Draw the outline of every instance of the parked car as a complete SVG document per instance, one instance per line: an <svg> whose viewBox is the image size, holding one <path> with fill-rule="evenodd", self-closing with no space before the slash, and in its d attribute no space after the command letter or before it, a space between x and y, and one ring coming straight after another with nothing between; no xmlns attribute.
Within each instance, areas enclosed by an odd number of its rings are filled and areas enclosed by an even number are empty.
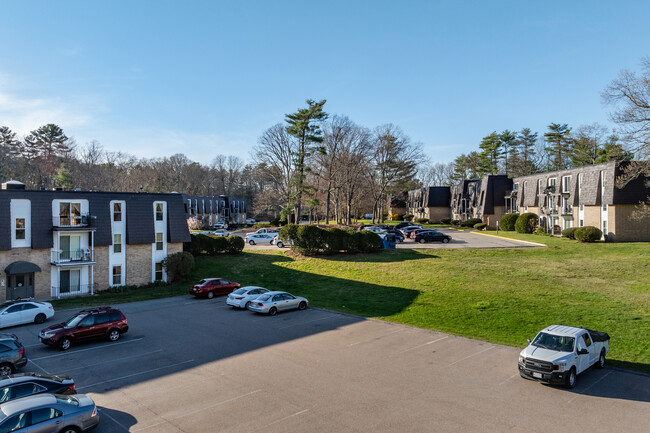
<svg viewBox="0 0 650 433"><path fill-rule="evenodd" d="M274 238L276 234L275 232L271 232L259 233L251 233L246 235L244 241L250 245L254 245L258 243L271 243Z"/></svg>
<svg viewBox="0 0 650 433"><path fill-rule="evenodd" d="M0 422L0 432L71 433L86 432L96 427L100 420L95 403L90 397L84 394L70 395L46 394L38 394L14 400L0 404L0 412L3 416Z"/></svg>
<svg viewBox="0 0 650 433"><path fill-rule="evenodd" d="M425 231L416 232L414 240L421 243L439 241L443 243L448 243L452 239L450 236L434 230L423 230Z"/></svg>
<svg viewBox="0 0 650 433"><path fill-rule="evenodd" d="M228 230L224 229L218 229L213 231L210 233L214 236L221 237L226 237L230 235L230 233Z"/></svg>
<svg viewBox="0 0 650 433"><path fill-rule="evenodd" d="M609 351L609 337L608 333L560 325L553 325L541 330L533 340L528 340L529 345L519 354L518 366L521 377L532 380L554 384L561 384L571 388L575 387L577 376L593 366L604 369L606 356Z"/></svg>
<svg viewBox="0 0 650 433"><path fill-rule="evenodd" d="M254 218L250 218L245 220L246 224L252 224L256 223L256 220Z"/></svg>
<svg viewBox="0 0 650 433"><path fill-rule="evenodd" d="M28 360L25 349L15 334L0 333L0 376L6 376L15 373L17 369L23 367L27 364Z"/></svg>
<svg viewBox="0 0 650 433"><path fill-rule="evenodd" d="M301 297L297 297L286 292L277 291L273 291L261 295L248 304L248 309L254 312L261 313L267 313L273 316L279 311L294 309L304 310L308 305L308 299Z"/></svg>
<svg viewBox="0 0 650 433"><path fill-rule="evenodd" d="M228 224L224 221L217 221L213 226L214 229L226 229L228 228Z"/></svg>
<svg viewBox="0 0 650 433"><path fill-rule="evenodd" d="M74 344L79 342L106 338L110 341L115 341L119 340L120 336L128 331L127 319L122 312L109 306L104 306L95 308L85 309L80 311L71 317L65 322L51 326L42 330L39 334L40 341L44 344L55 346L62 350L68 350L74 342Z"/></svg>
<svg viewBox="0 0 650 433"><path fill-rule="evenodd" d="M403 234L400 230L390 229L389 229L385 231L385 234L390 235L394 235L396 239L397 242L399 243L403 242L405 238Z"/></svg>
<svg viewBox="0 0 650 433"><path fill-rule="evenodd" d="M201 280L190 288L189 294L196 296L196 297L212 299L216 295L224 295L229 293L234 289L241 287L239 283L234 282L221 278L206 278Z"/></svg>
<svg viewBox="0 0 650 433"><path fill-rule="evenodd" d="M378 226L366 226L359 230L362 231L367 231L372 232L376 234L382 234L386 232L386 230Z"/></svg>
<svg viewBox="0 0 650 433"><path fill-rule="evenodd" d="M405 238L409 238L411 232L415 230L422 229L422 226L416 225L411 225L401 229L402 232L405 237Z"/></svg>
<svg viewBox="0 0 650 433"><path fill-rule="evenodd" d="M271 244L275 244L279 248L283 248L283 247L292 245L292 241L288 240L281 239L279 238L279 234L276 234L276 235L272 241L271 240Z"/></svg>
<svg viewBox="0 0 650 433"><path fill-rule="evenodd" d="M0 379L0 404L5 402L32 395L46 393L68 395L76 394L74 380L68 376L62 375L46 374L35 372L30 372L11 375Z"/></svg>
<svg viewBox="0 0 650 433"><path fill-rule="evenodd" d="M408 222L401 222L396 225L392 227L396 230L399 230L405 227L411 226L412 224Z"/></svg>
<svg viewBox="0 0 650 433"><path fill-rule="evenodd" d="M44 323L46 319L51 318L55 312L52 305L46 302L32 301L10 301L0 304L0 328L29 323L35 323L40 324Z"/></svg>
<svg viewBox="0 0 650 433"><path fill-rule="evenodd" d="M255 299L261 295L265 293L269 292L269 290L265 288L256 286L245 286L235 290L227 296L226 304L233 307L244 308L244 309L248 307L249 302Z"/></svg>

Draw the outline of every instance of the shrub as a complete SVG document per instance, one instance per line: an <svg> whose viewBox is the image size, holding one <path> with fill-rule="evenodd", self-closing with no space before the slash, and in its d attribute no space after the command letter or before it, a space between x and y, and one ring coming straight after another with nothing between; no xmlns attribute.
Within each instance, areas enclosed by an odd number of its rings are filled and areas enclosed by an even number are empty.
<svg viewBox="0 0 650 433"><path fill-rule="evenodd" d="M191 253L195 257L201 254L204 250L204 245L205 243L203 239L207 236L201 234L191 234L191 242L185 242L183 246L184 251Z"/></svg>
<svg viewBox="0 0 650 433"><path fill-rule="evenodd" d="M347 245L346 249L348 253L355 254L361 251L362 236L362 232L356 230L352 228L342 229L346 232L347 238Z"/></svg>
<svg viewBox="0 0 650 433"><path fill-rule="evenodd" d="M314 225L300 225L297 230L297 239L294 244L294 248L300 253L309 256L318 254L320 250L324 249L325 243L325 239L324 230L321 229Z"/></svg>
<svg viewBox="0 0 650 433"><path fill-rule="evenodd" d="M324 252L327 254L335 254L348 249L348 243L349 233L339 228L329 228L325 230L324 236L325 240L324 244Z"/></svg>
<svg viewBox="0 0 650 433"><path fill-rule="evenodd" d="M367 231L360 231L360 251L369 253L376 252L380 251L382 247L382 240L379 235L375 233Z"/></svg>
<svg viewBox="0 0 650 433"><path fill-rule="evenodd" d="M529 233L529 234L534 232L537 226L539 218L536 214L532 213L524 213L517 218L515 225L515 230L519 233Z"/></svg>
<svg viewBox="0 0 650 433"><path fill-rule="evenodd" d="M561 231L562 237L564 237L570 239L576 239L575 236L575 231L579 228L575 227L571 227Z"/></svg>
<svg viewBox="0 0 650 433"><path fill-rule="evenodd" d="M171 282L179 280L184 280L188 279L195 266L195 261L193 255L188 252L177 252L179 253L172 254L163 259L162 263L163 267L167 273L169 281Z"/></svg>
<svg viewBox="0 0 650 433"><path fill-rule="evenodd" d="M590 226L581 227L576 229L574 233L575 239L581 242L594 242L600 240L602 236L602 231L596 227Z"/></svg>
<svg viewBox="0 0 650 433"><path fill-rule="evenodd" d="M519 216L519 214L514 213L510 213L504 215L499 222L499 228L504 231L514 231L516 222Z"/></svg>
<svg viewBox="0 0 650 433"><path fill-rule="evenodd" d="M444 224L451 224L452 220L451 218L443 218L442 220L441 218L441 223Z"/></svg>
<svg viewBox="0 0 650 433"><path fill-rule="evenodd" d="M472 227L478 230L484 230L487 226L487 224L485 223L477 223Z"/></svg>
<svg viewBox="0 0 650 433"><path fill-rule="evenodd" d="M390 220L393 221L402 221L404 217L397 213L393 213L391 214L390 215Z"/></svg>
<svg viewBox="0 0 650 433"><path fill-rule="evenodd" d="M299 225L293 224L287 224L281 228L278 234L278 237L286 241L289 241L295 244L298 237L297 232Z"/></svg>
<svg viewBox="0 0 650 433"><path fill-rule="evenodd" d="M253 224L253 228L259 229L260 228L266 228L271 227L271 223L267 222L258 222Z"/></svg>
<svg viewBox="0 0 650 433"><path fill-rule="evenodd" d="M413 219L413 215L411 214L406 214L403 216L404 220L405 221L409 221L409 222Z"/></svg>
<svg viewBox="0 0 650 433"><path fill-rule="evenodd" d="M244 239L239 236L229 236L225 239L227 243L227 247L226 251L230 254L238 254L242 252L244 248L245 243Z"/></svg>
<svg viewBox="0 0 650 433"><path fill-rule="evenodd" d="M536 235L547 236L552 236L552 234L551 233L547 233L542 227L538 227L535 232Z"/></svg>
<svg viewBox="0 0 650 433"><path fill-rule="evenodd" d="M420 218L416 219L416 222L420 224L427 224L429 223L429 219L425 218Z"/></svg>
<svg viewBox="0 0 650 433"><path fill-rule="evenodd" d="M276 217L270 221L271 226L279 227L283 224L280 223L282 222L280 218L281 217Z"/></svg>
<svg viewBox="0 0 650 433"><path fill-rule="evenodd" d="M481 223L482 223L482 220L479 218L470 218L466 220L461 222L460 225L463 227L474 227L474 225Z"/></svg>
<svg viewBox="0 0 650 433"><path fill-rule="evenodd" d="M452 225L455 226L459 226L460 224L460 220L458 220L452 219L451 222Z"/></svg>
<svg viewBox="0 0 650 433"><path fill-rule="evenodd" d="M211 239L210 244L210 249L209 254L214 255L228 251L228 242L226 237L208 237Z"/></svg>

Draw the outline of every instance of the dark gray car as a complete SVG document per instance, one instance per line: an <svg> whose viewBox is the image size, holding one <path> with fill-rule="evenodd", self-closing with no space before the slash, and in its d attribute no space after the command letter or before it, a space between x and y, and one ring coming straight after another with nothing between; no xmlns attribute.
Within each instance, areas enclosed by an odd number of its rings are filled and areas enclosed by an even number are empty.
<svg viewBox="0 0 650 433"><path fill-rule="evenodd" d="M0 404L0 432L31 433L76 433L89 431L98 425L99 417L95 404L91 398L83 394L71 395L47 394L39 394Z"/></svg>
<svg viewBox="0 0 650 433"><path fill-rule="evenodd" d="M0 333L0 376L6 376L17 371L17 369L25 366L28 361L25 350L15 334Z"/></svg>

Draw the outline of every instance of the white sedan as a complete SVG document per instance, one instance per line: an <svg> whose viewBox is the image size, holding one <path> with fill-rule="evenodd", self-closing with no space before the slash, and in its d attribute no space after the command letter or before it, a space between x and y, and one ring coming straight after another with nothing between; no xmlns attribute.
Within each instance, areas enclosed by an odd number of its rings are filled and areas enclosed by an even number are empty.
<svg viewBox="0 0 650 433"><path fill-rule="evenodd" d="M270 244L273 240L276 234L277 233L265 233L253 233L247 234L244 241L250 245L254 245L258 243L262 243L262 244L266 243Z"/></svg>
<svg viewBox="0 0 650 433"><path fill-rule="evenodd" d="M269 290L261 287L255 286L246 286L235 290L230 294L228 296L226 300L226 304L235 307L247 309L249 302L263 294L269 292Z"/></svg>
<svg viewBox="0 0 650 433"><path fill-rule="evenodd" d="M0 328L29 323L33 323L42 324L46 319L51 318L54 314L53 306L49 303L36 301L10 301L0 304Z"/></svg>
<svg viewBox="0 0 650 433"><path fill-rule="evenodd" d="M276 291L268 292L249 302L247 308L251 311L261 313L267 313L272 316L283 310L296 309L303 310L307 308L308 304L308 300L303 297L297 297L286 292Z"/></svg>
<svg viewBox="0 0 650 433"><path fill-rule="evenodd" d="M216 229L218 230L214 230L211 234L218 237L226 237L230 235L230 233L228 230L222 229Z"/></svg>

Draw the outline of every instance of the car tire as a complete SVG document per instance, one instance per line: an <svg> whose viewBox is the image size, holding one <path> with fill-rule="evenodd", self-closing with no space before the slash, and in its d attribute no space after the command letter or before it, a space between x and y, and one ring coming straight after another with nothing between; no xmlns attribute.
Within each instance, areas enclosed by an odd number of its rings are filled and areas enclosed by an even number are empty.
<svg viewBox="0 0 650 433"><path fill-rule="evenodd" d="M71 346L71 339L67 337L65 337L60 340L59 341L58 346L60 350L64 351L68 350Z"/></svg>
<svg viewBox="0 0 650 433"><path fill-rule="evenodd" d="M254 244L255 246L255 242L252 240L250 240L249 243L249 245L253 246Z"/></svg>
<svg viewBox="0 0 650 433"><path fill-rule="evenodd" d="M0 376L7 376L14 373L15 372L15 368L12 364L8 363L2 363L4 364L0 364Z"/></svg>
<svg viewBox="0 0 650 433"><path fill-rule="evenodd" d="M602 369L605 367L606 360L605 357L605 349L601 350L601 351L597 365L597 368Z"/></svg>
<svg viewBox="0 0 650 433"><path fill-rule="evenodd" d="M207 295L208 300L209 299L212 299L214 297L214 293L211 291L209 291Z"/></svg>
<svg viewBox="0 0 650 433"><path fill-rule="evenodd" d="M111 329L108 334L108 339L112 342L118 341L120 337L120 333L119 330L115 329Z"/></svg>
<svg viewBox="0 0 650 433"><path fill-rule="evenodd" d="M276 315L277 313L277 308L275 307L271 307L269 311L269 315L272 316Z"/></svg>
<svg viewBox="0 0 650 433"><path fill-rule="evenodd" d="M281 242L278 242L277 244L278 248L283 248L284 246L285 245Z"/></svg>
<svg viewBox="0 0 650 433"><path fill-rule="evenodd" d="M425 239L421 239L418 241L422 244L424 244L426 242Z"/></svg>
<svg viewBox="0 0 650 433"><path fill-rule="evenodd" d="M248 307L250 303L250 301L247 301L244 306L243 309L248 309Z"/></svg>
<svg viewBox="0 0 650 433"><path fill-rule="evenodd" d="M307 303L305 301L301 301L298 306L299 310L305 310L307 307Z"/></svg>
<svg viewBox="0 0 650 433"><path fill-rule="evenodd" d="M566 381L566 387L570 389L571 389L575 388L577 379L576 371L574 367L572 367L567 376Z"/></svg>
<svg viewBox="0 0 650 433"><path fill-rule="evenodd" d="M62 431L61 429L61 433L79 433L79 430L75 427L69 426L71 427L65 427Z"/></svg>
<svg viewBox="0 0 650 433"><path fill-rule="evenodd" d="M449 239L447 238L443 238L442 243L449 243Z"/></svg>
<svg viewBox="0 0 650 433"><path fill-rule="evenodd" d="M39 324L40 324L44 323L46 319L46 315L44 313L40 313L35 316L34 323Z"/></svg>

